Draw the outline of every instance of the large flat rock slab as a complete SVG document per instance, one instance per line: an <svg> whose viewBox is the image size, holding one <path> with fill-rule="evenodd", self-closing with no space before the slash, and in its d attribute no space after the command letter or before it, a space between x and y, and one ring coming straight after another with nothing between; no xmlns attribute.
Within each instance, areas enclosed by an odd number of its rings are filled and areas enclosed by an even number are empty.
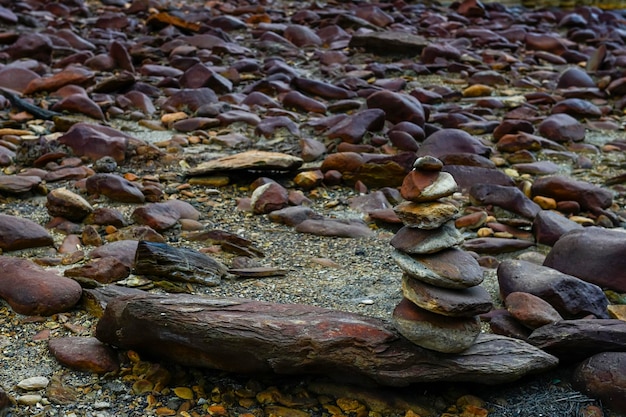
<svg viewBox="0 0 626 417"><path fill-rule="evenodd" d="M188 170L186 174L192 176L197 176L219 172L245 170L282 171L291 171L300 167L304 163L301 158L283 153L252 150L236 154L213 159L202 163Z"/></svg>
<svg viewBox="0 0 626 417"><path fill-rule="evenodd" d="M345 382L394 386L405 386L413 383L433 381L467 381L493 384L516 380L527 374L545 371L557 365L556 358L520 340L488 334L480 335L473 346L460 354L442 354L419 347L401 336L385 322L376 318L301 304L280 304L230 298L216 298L182 294L165 296L148 294L113 300L109 303L97 327L96 336L102 342L185 365L242 373L311 374L326 375Z"/></svg>

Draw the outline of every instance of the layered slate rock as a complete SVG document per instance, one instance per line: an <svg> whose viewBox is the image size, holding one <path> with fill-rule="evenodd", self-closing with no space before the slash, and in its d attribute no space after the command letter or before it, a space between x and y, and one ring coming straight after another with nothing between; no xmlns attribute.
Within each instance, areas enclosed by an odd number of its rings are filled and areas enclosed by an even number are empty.
<svg viewBox="0 0 626 417"><path fill-rule="evenodd" d="M391 256L404 273L402 281L402 291L404 298L394 310L392 317L394 324L400 333L417 345L440 352L457 353L469 348L480 333L480 322L477 315L490 311L492 307L491 296L479 286L483 279L483 272L476 259L456 246L463 242L463 237L457 229L453 220L458 214L457 206L451 202L443 200L453 194L458 188L453 176L442 171L443 163L433 155L425 155L415 161L413 170L405 176L400 192L406 200L393 209L405 225L390 242L395 249ZM463 141L467 139L466 135L454 131L449 133Z"/></svg>
<svg viewBox="0 0 626 417"><path fill-rule="evenodd" d="M608 301L601 288L595 285L548 267L521 260L507 259L500 263L497 272L501 298L505 299L512 292L526 292L541 298L554 307L566 319L582 318L589 315L593 315L599 318L604 318L608 317L607 309Z"/></svg>
<svg viewBox="0 0 626 417"><path fill-rule="evenodd" d="M417 382L440 381L469 381L492 384L516 380L527 374L545 371L557 365L556 358L522 341L495 335L482 335L466 350L459 354L444 354L421 348L398 334L382 320L357 314L298 304L278 304L239 299L174 294L164 295L148 294L114 299L108 303L104 314L97 325L96 336L102 342L183 365L243 373L310 374L325 375L347 382L362 384L375 383L390 386L405 386Z"/></svg>
<svg viewBox="0 0 626 417"><path fill-rule="evenodd" d="M564 235L556 242L544 261L544 265L594 284L600 287L620 292L626 292L626 233L619 230L608 229L596 227L578 228Z"/></svg>

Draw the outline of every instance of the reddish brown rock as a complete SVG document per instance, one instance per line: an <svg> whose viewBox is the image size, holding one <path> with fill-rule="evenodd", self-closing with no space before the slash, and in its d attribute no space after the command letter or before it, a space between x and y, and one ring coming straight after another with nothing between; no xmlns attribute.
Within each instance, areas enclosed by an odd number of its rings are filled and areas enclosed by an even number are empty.
<svg viewBox="0 0 626 417"><path fill-rule="evenodd" d="M562 176L550 176L548 177L538 178L533 184L531 190L532 196L541 196L554 198L557 202L562 201L575 201L579 203L581 208L585 210L594 211L601 209L605 209L611 206L613 199L612 193L608 190L587 182L577 180Z"/></svg>
<svg viewBox="0 0 626 417"><path fill-rule="evenodd" d="M529 248L534 245L534 242L527 240L492 237L486 237L482 238L467 239L461 246L466 250L473 251L482 254L497 254L513 252Z"/></svg>
<svg viewBox="0 0 626 417"><path fill-rule="evenodd" d="M296 77L291 81L291 85L302 92L315 96L331 100L339 100L353 98L357 96L353 91L324 82L316 80L299 77Z"/></svg>
<svg viewBox="0 0 626 417"><path fill-rule="evenodd" d="M505 309L499 309L497 310L493 310L487 314L481 315L481 319L488 322L491 330L494 334L510 337L517 339L526 341L531 333L530 329L524 326Z"/></svg>
<svg viewBox="0 0 626 417"><path fill-rule="evenodd" d="M288 205L288 192L283 186L275 182L270 182L255 189L251 197L251 205L252 209L255 214L266 214L276 210L280 210Z"/></svg>
<svg viewBox="0 0 626 417"><path fill-rule="evenodd" d="M574 385L578 390L592 397L600 400L614 411L620 413L626 413L626 352L603 352L595 355L587 359L577 367L574 373Z"/></svg>
<svg viewBox="0 0 626 417"><path fill-rule="evenodd" d="M289 226L295 226L306 220L310 219L321 220L323 216L313 211L311 208L303 206L290 206L282 209L273 211L269 213L268 218L272 221L278 223L285 224Z"/></svg>
<svg viewBox="0 0 626 417"><path fill-rule="evenodd" d="M118 240L99 247L91 251L89 255L91 259L100 258L113 257L129 268L133 266L138 242L137 240Z"/></svg>
<svg viewBox="0 0 626 417"><path fill-rule="evenodd" d="M290 108L306 112L319 113L323 114L326 113L327 109L326 105L319 101L309 97L297 91L290 91L282 97L282 103L285 108Z"/></svg>
<svg viewBox="0 0 626 417"><path fill-rule="evenodd" d="M368 131L379 131L384 127L385 117L385 112L379 109L367 109L358 112L345 119L329 129L326 134L329 139L339 139L345 142L353 144L360 143L365 135Z"/></svg>
<svg viewBox="0 0 626 417"><path fill-rule="evenodd" d="M64 274L66 277L90 279L105 284L115 282L127 278L130 274L131 268L113 256L99 258L93 259L82 265L65 270Z"/></svg>
<svg viewBox="0 0 626 417"><path fill-rule="evenodd" d="M491 152L491 148L485 145L465 131L457 129L442 129L428 136L421 145L417 153L418 157L429 155L440 159L446 155L467 153L485 156L489 156Z"/></svg>
<svg viewBox="0 0 626 417"><path fill-rule="evenodd" d="M0 87L7 88L22 93L26 88L30 82L37 78L40 78L39 74L29 69L18 67L6 66L0 70Z"/></svg>
<svg viewBox="0 0 626 417"><path fill-rule="evenodd" d="M396 329L407 339L418 346L439 352L448 353L459 353L471 347L480 332L480 323L477 317L457 317L453 318L432 313L417 306L412 302L405 298L395 308L392 317Z"/></svg>
<svg viewBox="0 0 626 417"><path fill-rule="evenodd" d="M98 120L105 120L105 117L101 107L85 94L76 93L78 94L73 94L62 99L55 103L51 108L51 110L59 112L66 111L70 113L81 113Z"/></svg>
<svg viewBox="0 0 626 417"><path fill-rule="evenodd" d="M94 73L84 68L76 66L71 66L49 77L33 79L28 85L24 91L24 94L32 94L43 91L54 91L59 89L64 86L72 84L79 85L85 85L91 82L94 77Z"/></svg>
<svg viewBox="0 0 626 417"><path fill-rule="evenodd" d="M65 188L59 188L51 191L47 196L46 208L51 217L62 217L69 220L80 222L89 214L93 211L93 207L81 196L70 191Z"/></svg>
<svg viewBox="0 0 626 417"><path fill-rule="evenodd" d="M27 315L39 315L46 316L67 311L74 307L81 297L82 290L79 284L73 280L60 276L53 272L45 270L27 259L0 256L0 268L3 272L0 282L0 295L11 307L17 313Z"/></svg>
<svg viewBox="0 0 626 417"><path fill-rule="evenodd" d="M71 337L51 338L48 342L48 347L53 356L63 365L71 369L99 374L104 374L116 371L120 368L117 353L110 347L104 344L94 337Z"/></svg>
<svg viewBox="0 0 626 417"><path fill-rule="evenodd" d="M316 160L326 153L326 148L325 144L317 140L310 138L301 138L299 143L301 148L301 157L304 162L311 162Z"/></svg>
<svg viewBox="0 0 626 417"><path fill-rule="evenodd" d="M584 140L585 136L585 126L575 118L565 113L561 113L559 114L554 114L548 117L541 122L538 128L539 133L543 136L549 139L557 142L580 141Z"/></svg>
<svg viewBox="0 0 626 417"><path fill-rule="evenodd" d="M83 220L87 224L103 225L104 226L110 225L119 228L121 228L127 225L126 219L124 217L122 213L117 210L110 208L98 207Z"/></svg>
<svg viewBox="0 0 626 417"><path fill-rule="evenodd" d="M602 116L602 113L601 109L591 102L583 99L575 98L567 98L554 105L551 110L552 114L564 113L577 118L598 118Z"/></svg>
<svg viewBox="0 0 626 417"><path fill-rule="evenodd" d="M524 217L533 218L541 211L541 207L527 197L519 188L490 184L475 184L470 188L469 193L471 201L476 205L495 205Z"/></svg>
<svg viewBox="0 0 626 417"><path fill-rule="evenodd" d="M504 303L509 313L522 324L530 329L535 329L544 325L555 323L563 319L561 315L547 302L539 297L529 293L519 292L512 292L505 298Z"/></svg>
<svg viewBox="0 0 626 417"><path fill-rule="evenodd" d="M109 127L84 123L76 123L67 132L58 139L60 143L69 146L77 156L85 156L95 160L99 159L105 156L109 156L115 159L119 163L124 161L126 157L126 151L131 140L137 141L130 136L115 129Z"/></svg>
<svg viewBox="0 0 626 417"><path fill-rule="evenodd" d="M582 88L592 88L597 86L589 74L584 70L576 66L573 66L568 68L560 74L557 85L557 88L563 88L563 89L575 87Z"/></svg>
<svg viewBox="0 0 626 417"><path fill-rule="evenodd" d="M595 227L578 228L564 235L556 242L546 258L544 265L551 268L576 277L604 288L620 292L626 292L626 235L618 229L607 229Z"/></svg>
<svg viewBox="0 0 626 417"><path fill-rule="evenodd" d="M429 230L409 227L403 227L395 234L390 243L393 247L407 254L423 254L434 253L457 245L463 242L464 239L462 235L454 225L455 224L449 222L438 228Z"/></svg>
<svg viewBox="0 0 626 417"><path fill-rule="evenodd" d="M581 318L591 314L599 318L608 318L607 309L608 301L599 287L551 268L520 260L507 259L501 262L497 271L501 298L505 299L511 292L526 292L541 298L549 303L566 319Z"/></svg>
<svg viewBox="0 0 626 417"><path fill-rule="evenodd" d="M406 226L427 229L435 229L440 227L445 223L454 218L458 213L458 208L454 205L450 203L437 201L433 202L418 203L406 201L394 207L394 211Z"/></svg>
<svg viewBox="0 0 626 417"><path fill-rule="evenodd" d="M118 175L112 174L97 174L88 178L86 182L86 190L91 194L102 194L114 201L129 203L142 203L145 201L145 197L138 185Z"/></svg>
<svg viewBox="0 0 626 417"><path fill-rule="evenodd" d="M163 110L170 112L176 112L184 109L188 109L193 112L197 111L201 106L213 104L218 102L217 96L213 90L209 88L198 88L196 89L182 89L171 95L162 106Z"/></svg>
<svg viewBox="0 0 626 417"><path fill-rule="evenodd" d="M52 238L44 228L30 220L14 216L4 214L0 214L0 249L3 251L10 251L36 247L50 246L54 243Z"/></svg>
<svg viewBox="0 0 626 417"><path fill-rule="evenodd" d="M565 234L571 231L584 228L581 225L556 212L548 210L542 210L537 215L533 221L532 229L537 243L552 246Z"/></svg>
<svg viewBox="0 0 626 417"><path fill-rule="evenodd" d="M178 200L168 200L168 201L157 203L152 203L134 210L131 216L134 221L140 224L148 226L157 231L163 231L175 225L179 219L183 218L195 220L199 220L200 214L191 204L184 201Z"/></svg>
<svg viewBox="0 0 626 417"><path fill-rule="evenodd" d="M2 175L0 178L0 192L12 194L19 194L27 192L38 186L42 182L42 178L37 176L8 175Z"/></svg>
<svg viewBox="0 0 626 417"><path fill-rule="evenodd" d="M37 33L26 33L19 36L19 38L9 47L4 50L13 60L18 60L21 58L27 58L40 61L46 64L50 63L53 50L53 45L49 37L43 34Z"/></svg>
<svg viewBox="0 0 626 417"><path fill-rule="evenodd" d="M371 109L375 108L384 110L386 119L392 123L396 124L405 121L411 122L423 128L426 118L422 104L414 97L406 94L393 92L387 90L383 90L370 95L367 99L367 106Z"/></svg>
<svg viewBox="0 0 626 417"><path fill-rule="evenodd" d="M457 185L452 175L446 172L430 171L412 170L405 178L400 189L402 197L409 201L420 202L434 201L440 198L452 195L457 189Z"/></svg>
<svg viewBox="0 0 626 417"><path fill-rule="evenodd" d="M306 26L300 25L288 25L285 29L284 33L284 37L290 42L299 47L316 46L320 46L322 42L319 36L310 28Z"/></svg>
<svg viewBox="0 0 626 417"><path fill-rule="evenodd" d="M306 233L321 236L352 238L356 238L369 237L373 235L373 231L361 220L309 219L308 219L301 222L296 226L295 230L300 233Z"/></svg>

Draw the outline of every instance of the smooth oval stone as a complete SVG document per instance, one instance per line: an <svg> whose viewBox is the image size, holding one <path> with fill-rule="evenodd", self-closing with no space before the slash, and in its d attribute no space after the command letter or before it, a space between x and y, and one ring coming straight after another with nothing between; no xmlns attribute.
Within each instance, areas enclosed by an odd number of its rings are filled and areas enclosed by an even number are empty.
<svg viewBox="0 0 626 417"><path fill-rule="evenodd" d="M405 121L409 121L423 128L426 119L424 111L421 103L414 97L406 94L393 92L386 90L382 90L367 97L367 105L370 109L375 108L382 109L385 113L387 120L395 124Z"/></svg>
<svg viewBox="0 0 626 417"><path fill-rule="evenodd" d="M566 234L556 241L552 249L547 255L544 265L602 287L621 292L626 292L626 234L619 230L607 229L596 227L578 228Z"/></svg>
<svg viewBox="0 0 626 417"><path fill-rule="evenodd" d="M453 318L435 314L420 308L407 299L403 299L396 307L392 315L393 324L400 334L413 343L424 348L446 353L459 353L471 347L480 332L480 320L476 317L459 317Z"/></svg>
<svg viewBox="0 0 626 417"><path fill-rule="evenodd" d="M549 139L557 142L580 141L584 140L586 131L585 126L573 117L564 113L559 114L553 114L542 121L538 127L538 130L541 135Z"/></svg>
<svg viewBox="0 0 626 417"><path fill-rule="evenodd" d="M109 346L104 344L94 337L86 337L68 336L64 337L51 338L48 342L48 347L53 356L62 364L71 369L99 374L104 374L113 372L119 369L119 363L116 351Z"/></svg>
<svg viewBox="0 0 626 417"><path fill-rule="evenodd" d="M6 66L0 70L0 87L8 88L19 92L23 92L31 81L40 77L40 75L30 69L17 67Z"/></svg>
<svg viewBox="0 0 626 417"><path fill-rule="evenodd" d="M343 120L333 127L328 130L326 134L329 139L340 139L344 142L353 144L360 143L365 134L369 131L379 131L384 127L385 119L385 112L379 109L365 109L354 114Z"/></svg>
<svg viewBox="0 0 626 417"><path fill-rule="evenodd" d="M598 118L602 116L602 112L599 107L586 100L577 98L567 98L555 104L552 108L551 112L552 114L563 113L569 114L571 116L581 118Z"/></svg>
<svg viewBox="0 0 626 417"><path fill-rule="evenodd" d="M490 237L483 238L477 238L466 240L462 246L465 250L473 251L479 253L492 254L496 254L519 251L520 250L526 249L534 245L534 242L527 240Z"/></svg>
<svg viewBox="0 0 626 417"><path fill-rule="evenodd" d="M80 285L74 280L60 276L53 272L44 269L26 259L4 256L0 256L0 269L4 272L0 281L0 295L11 307L17 313L27 315L38 315L47 316L67 311L74 307L80 299L82 292Z"/></svg>
<svg viewBox="0 0 626 417"><path fill-rule="evenodd" d="M562 167L555 163L551 161L539 161L535 162L521 163L516 163L512 165L515 170L522 174L526 173L534 175L550 175L558 173L562 168Z"/></svg>
<svg viewBox="0 0 626 417"><path fill-rule="evenodd" d="M544 325L551 324L563 320L562 316L546 301L532 294L523 292L512 292L505 298L504 303L510 314L522 324L530 329L535 329Z"/></svg>
<svg viewBox="0 0 626 417"><path fill-rule="evenodd" d="M87 215L93 211L93 207L81 196L70 191L65 188L59 188L53 190L48 193L46 207L49 214L53 217L62 217L72 221L82 221Z"/></svg>
<svg viewBox="0 0 626 417"><path fill-rule="evenodd" d="M554 198L557 202L562 201L576 201L583 210L595 211L599 209L605 209L611 206L613 199L613 194L608 190L587 182L577 180L562 176L541 177L534 181L531 190L532 197L541 196Z"/></svg>
<svg viewBox="0 0 626 417"><path fill-rule="evenodd" d="M72 84L77 85L82 85L90 82L94 78L95 74L91 71L85 68L76 66L71 66L49 77L33 79L28 85L24 91L24 94L32 94L43 91L55 91L64 86Z"/></svg>
<svg viewBox="0 0 626 417"><path fill-rule="evenodd" d="M201 214L189 203L179 200L169 200L161 203L154 203L135 209L131 216L134 221L140 224L148 226L157 231L165 230L175 225L179 219L184 218L194 220L198 220Z"/></svg>
<svg viewBox="0 0 626 417"><path fill-rule="evenodd" d="M266 214L276 210L280 210L288 205L288 191L282 186L275 182L270 182L255 189L252 194L250 203L253 211L256 214Z"/></svg>
<svg viewBox="0 0 626 417"><path fill-rule="evenodd" d="M534 218L541 209L541 207L526 196L519 188L515 187L504 186L493 184L476 184L470 188L469 193L470 198L475 205L495 205L512 212L528 218Z"/></svg>
<svg viewBox="0 0 626 417"><path fill-rule="evenodd" d="M284 33L284 37L290 42L298 47L318 46L322 45L322 41L320 38L313 30L306 26L300 25L288 25L285 29Z"/></svg>
<svg viewBox="0 0 626 417"><path fill-rule="evenodd" d="M574 66L565 70L559 77L557 85L557 88L562 88L564 89L574 87L591 88L596 87L596 84L586 71L576 66Z"/></svg>
<svg viewBox="0 0 626 417"><path fill-rule="evenodd" d="M300 233L307 233L322 236L353 238L369 237L373 235L372 230L363 222L357 219L353 220L318 219L307 219L298 224L295 228L296 231Z"/></svg>
<svg viewBox="0 0 626 417"><path fill-rule="evenodd" d="M480 284L483 280L483 272L476 259L466 252L455 248L448 248L432 254L411 255L398 250L392 251L392 258L405 273L416 279L431 285L444 288L459 289L472 287Z"/></svg>
<svg viewBox="0 0 626 417"><path fill-rule="evenodd" d="M427 230L404 226L395 234L389 243L396 249L407 254L431 254L461 244L464 240L463 236L455 226L453 222L446 222L439 228Z"/></svg>
<svg viewBox="0 0 626 417"><path fill-rule="evenodd" d="M451 61L457 61L461 56L461 51L452 45L448 43L431 43L424 47L421 54L421 61L425 64L433 64L438 59L443 59Z"/></svg>
<svg viewBox="0 0 626 417"><path fill-rule="evenodd" d="M49 37L44 34L38 33L26 33L20 35L18 39L10 46L4 50L13 60L18 60L21 58L33 59L42 62L46 64L50 64L54 47L52 42Z"/></svg>
<svg viewBox="0 0 626 417"><path fill-rule="evenodd" d="M563 39L555 35L535 33L530 32L525 34L525 38L526 48L534 50L540 50L550 52L559 55L563 53L567 50Z"/></svg>
<svg viewBox="0 0 626 417"><path fill-rule="evenodd" d="M135 259L135 255L138 243L138 240L120 240L108 243L93 250L88 254L91 259L113 257L129 268L133 266Z"/></svg>
<svg viewBox="0 0 626 417"><path fill-rule="evenodd" d="M309 207L303 206L290 206L279 210L275 210L269 213L268 216L269 220L276 223L284 224L290 226L295 226L304 221L310 219L320 220L324 217Z"/></svg>
<svg viewBox="0 0 626 417"><path fill-rule="evenodd" d="M38 176L30 175L2 175L0 178L0 192L12 194L19 194L24 193L30 191L38 186L42 182L42 178Z"/></svg>
<svg viewBox="0 0 626 417"><path fill-rule="evenodd" d="M81 113L98 120L104 120L105 118L104 114L101 108L90 98L86 95L81 93L68 96L57 102L51 107L51 110L59 112L66 111L73 113Z"/></svg>
<svg viewBox="0 0 626 417"><path fill-rule="evenodd" d="M451 154L457 154L466 153L477 154L483 156L489 156L491 152L491 148L485 145L465 131L458 129L442 129L427 137L421 145L417 153L418 157L429 155L441 159L446 155Z"/></svg>
<svg viewBox="0 0 626 417"><path fill-rule="evenodd" d="M171 112L175 112L186 108L193 112L197 111L201 106L213 104L218 102L218 97L212 89L204 87L203 88L191 89L182 89L173 94L163 103L162 108L167 111Z"/></svg>
<svg viewBox="0 0 626 417"><path fill-rule="evenodd" d="M433 202L417 203L407 201L400 204L393 208L396 214L406 226L427 229L436 229L455 217L458 213L459 209L454 205L450 203L440 202Z"/></svg>
<svg viewBox="0 0 626 417"><path fill-rule="evenodd" d="M306 96L301 93L297 91L291 91L283 96L282 101L283 106L287 108L294 108L302 111L316 113L326 113L327 109L326 105L319 101Z"/></svg>
<svg viewBox="0 0 626 417"><path fill-rule="evenodd" d="M538 213L533 222L532 229L537 243L552 246L565 234L571 231L584 228L581 225L556 212L548 210L543 210Z"/></svg>
<svg viewBox="0 0 626 417"><path fill-rule="evenodd" d="M67 269L64 272L64 277L81 278L98 282L103 284L107 284L119 281L128 277L131 272L131 267L123 264L121 261L113 257L103 257L105 258L92 259L85 263L76 267Z"/></svg>
<svg viewBox="0 0 626 417"><path fill-rule="evenodd" d="M305 93L331 100L335 99L339 100L353 98L357 96L355 92L325 82L299 77L295 77L291 82L292 86Z"/></svg>
<svg viewBox="0 0 626 417"><path fill-rule="evenodd" d="M3 251L9 251L18 250L36 247L50 246L54 243L53 239L46 230L46 229L30 220L19 217L3 214L0 213L0 249Z"/></svg>
<svg viewBox="0 0 626 417"><path fill-rule="evenodd" d="M442 161L434 157L430 156L423 156L425 157L420 157L415 160L413 166L416 170L425 171L441 171L444 165Z"/></svg>
<svg viewBox="0 0 626 417"><path fill-rule="evenodd" d="M506 259L500 263L497 272L501 298L505 299L512 292L526 292L541 298L550 304L566 319L581 318L591 314L599 318L608 318L607 308L608 302L601 288L597 286L552 268L521 260Z"/></svg>
<svg viewBox="0 0 626 417"><path fill-rule="evenodd" d="M513 134L521 132L532 134L534 133L534 125L530 122L526 120L510 119L505 119L497 126L493 132L493 136L495 140L499 140L501 138L505 135L509 134Z"/></svg>
<svg viewBox="0 0 626 417"><path fill-rule="evenodd" d="M452 175L446 172L413 170L405 177L400 190L402 197L408 201L419 202L423 202L434 201L440 198L451 195L457 191L457 185Z"/></svg>
<svg viewBox="0 0 626 417"><path fill-rule="evenodd" d="M86 185L87 192L94 194L102 194L115 201L130 203L142 203L145 201L145 197L140 188L135 184L118 175L112 174L97 174L87 178Z"/></svg>
<svg viewBox="0 0 626 417"><path fill-rule="evenodd" d="M574 386L579 390L584 393L600 400L614 411L618 413L626 413L626 352L603 352L594 355L583 361L576 369L573 376Z"/></svg>

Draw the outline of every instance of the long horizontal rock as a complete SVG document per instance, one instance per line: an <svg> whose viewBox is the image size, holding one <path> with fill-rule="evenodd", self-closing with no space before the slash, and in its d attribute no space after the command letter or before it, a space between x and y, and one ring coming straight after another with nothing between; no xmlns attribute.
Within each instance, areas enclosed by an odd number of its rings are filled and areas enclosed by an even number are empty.
<svg viewBox="0 0 626 417"><path fill-rule="evenodd" d="M361 315L299 304L278 304L231 298L215 298L182 294L164 296L150 294L113 300L109 303L97 326L96 337L103 342L125 349L132 349L146 355L190 366L210 368L239 373L322 374L346 382L400 386L429 381L468 381L492 384L516 380L529 373L539 373L557 365L556 358L522 341L495 335L481 335L472 347L460 354L443 354L418 347L402 337L382 320Z"/></svg>

